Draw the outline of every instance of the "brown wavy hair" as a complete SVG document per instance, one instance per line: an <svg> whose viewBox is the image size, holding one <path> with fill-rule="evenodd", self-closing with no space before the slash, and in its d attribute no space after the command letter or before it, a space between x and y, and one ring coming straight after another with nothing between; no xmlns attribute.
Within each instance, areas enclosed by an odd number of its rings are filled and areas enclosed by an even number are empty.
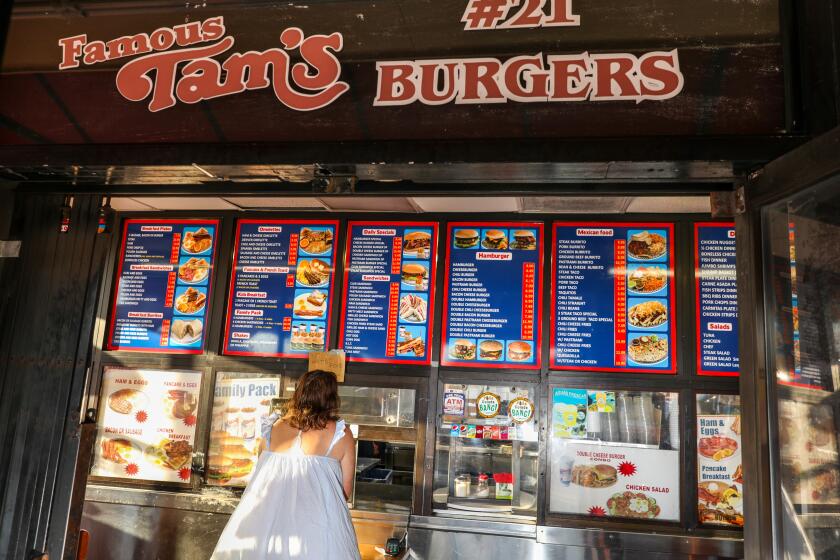
<svg viewBox="0 0 840 560"><path fill-rule="evenodd" d="M303 375L299 380L294 393L286 411L283 420L296 429L304 431L325 429L330 421L337 421L340 404L337 379L334 374L323 370L311 370Z"/></svg>

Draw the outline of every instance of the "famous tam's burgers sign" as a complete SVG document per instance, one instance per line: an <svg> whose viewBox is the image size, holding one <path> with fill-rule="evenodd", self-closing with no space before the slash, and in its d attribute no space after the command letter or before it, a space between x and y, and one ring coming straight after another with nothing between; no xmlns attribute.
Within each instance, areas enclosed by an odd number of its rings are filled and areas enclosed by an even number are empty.
<svg viewBox="0 0 840 560"><path fill-rule="evenodd" d="M116 89L128 101L145 102L153 113L181 104L193 104L251 90L271 89L278 102L296 112L323 109L347 93L351 86L342 79L343 34L309 34L294 26L279 31L277 44L265 46L264 50L242 52L236 49L236 38L226 28L224 17L220 16L106 40L91 40L84 34L59 39L60 70L87 68L108 62L123 61L116 77ZM626 101L638 103L674 98L682 91L684 82L677 50L640 53L531 53L507 58L477 57L376 61L376 95L368 101L374 106L516 103L545 103L583 101ZM571 0L468 0L462 19L464 32L581 26L581 18L575 14Z"/></svg>

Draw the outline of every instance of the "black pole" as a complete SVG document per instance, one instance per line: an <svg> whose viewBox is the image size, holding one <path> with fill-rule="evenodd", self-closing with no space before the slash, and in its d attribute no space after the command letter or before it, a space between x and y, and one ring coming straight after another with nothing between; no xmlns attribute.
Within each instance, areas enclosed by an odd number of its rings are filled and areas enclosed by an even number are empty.
<svg viewBox="0 0 840 560"><path fill-rule="evenodd" d="M13 0L0 0L0 62L2 62L4 50L8 34L8 28L10 23L13 3ZM0 69L2 69L2 65L0 65Z"/></svg>

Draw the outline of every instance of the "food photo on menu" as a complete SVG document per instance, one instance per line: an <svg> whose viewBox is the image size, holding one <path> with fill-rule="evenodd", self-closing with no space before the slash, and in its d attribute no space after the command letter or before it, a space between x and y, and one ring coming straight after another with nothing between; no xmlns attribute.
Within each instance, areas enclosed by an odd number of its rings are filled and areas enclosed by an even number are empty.
<svg viewBox="0 0 840 560"><path fill-rule="evenodd" d="M183 283L193 285L206 284L208 280L211 269L211 265L207 258L201 257L182 257L178 269L178 279Z"/></svg>
<svg viewBox="0 0 840 560"><path fill-rule="evenodd" d="M103 380L103 400L98 429L97 453L91 473L95 476L169 482L186 482L190 481L194 440L199 408L198 396L201 372L154 371L107 368Z"/></svg>
<svg viewBox="0 0 840 560"><path fill-rule="evenodd" d="M429 274L429 262L406 262L401 269L401 280L403 289L408 289L420 291L424 291L428 290Z"/></svg>
<svg viewBox="0 0 840 560"><path fill-rule="evenodd" d="M328 285L331 273L331 265L329 261L319 258L313 258L311 259L299 259L297 265L296 282L299 287L324 287Z"/></svg>
<svg viewBox="0 0 840 560"><path fill-rule="evenodd" d="M301 252L308 255L327 255L331 254L333 246L333 231L331 227L317 227L307 226L300 230L299 240L298 244Z"/></svg>
<svg viewBox="0 0 840 560"><path fill-rule="evenodd" d="M424 327L414 326L410 325L406 326L400 325L397 343L397 354L401 356L424 357L426 353L426 331Z"/></svg>
<svg viewBox="0 0 840 560"><path fill-rule="evenodd" d="M403 239L403 258L428 259L431 253L432 234L430 229L407 229Z"/></svg>
<svg viewBox="0 0 840 560"><path fill-rule="evenodd" d="M182 247L184 252L190 255L200 255L211 252L213 240L213 227L202 227L195 228L185 228L182 240Z"/></svg>

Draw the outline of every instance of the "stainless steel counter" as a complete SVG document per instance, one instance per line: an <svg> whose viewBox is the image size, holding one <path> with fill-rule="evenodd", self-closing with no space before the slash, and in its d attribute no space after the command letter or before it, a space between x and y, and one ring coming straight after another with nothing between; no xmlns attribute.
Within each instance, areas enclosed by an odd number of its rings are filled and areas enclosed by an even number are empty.
<svg viewBox="0 0 840 560"><path fill-rule="evenodd" d="M408 533L409 557L415 560L458 560L476 558L483 560L539 560L556 559L571 560L636 559L643 557L647 560L719 558L743 558L743 542L739 539L696 537L673 535L540 526L475 520L444 516L431 517L411 516Z"/></svg>

